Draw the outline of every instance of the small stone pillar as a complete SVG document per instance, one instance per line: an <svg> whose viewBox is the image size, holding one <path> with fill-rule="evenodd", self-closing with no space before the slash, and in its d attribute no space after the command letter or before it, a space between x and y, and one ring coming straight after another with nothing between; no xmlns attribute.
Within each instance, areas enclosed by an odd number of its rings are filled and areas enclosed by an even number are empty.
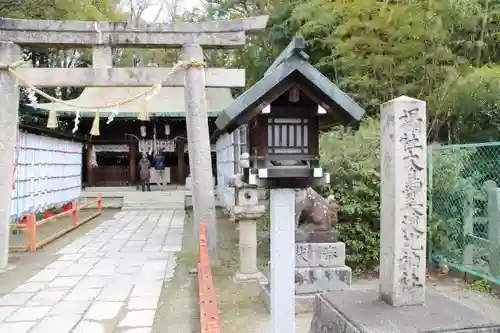
<svg viewBox="0 0 500 333"><path fill-rule="evenodd" d="M252 281L265 281L264 275L258 270L257 263L257 220L265 214L265 207L258 204L258 189L254 186L244 183L237 176L231 180L229 186L235 188L236 194L236 205L233 207L232 214L234 221L238 223L239 235L240 269L235 276L235 281L239 282Z"/></svg>

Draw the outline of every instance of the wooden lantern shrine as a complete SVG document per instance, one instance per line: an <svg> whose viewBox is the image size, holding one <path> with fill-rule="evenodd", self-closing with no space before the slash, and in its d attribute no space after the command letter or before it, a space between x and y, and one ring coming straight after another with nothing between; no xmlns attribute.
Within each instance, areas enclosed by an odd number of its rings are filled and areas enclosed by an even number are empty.
<svg viewBox="0 0 500 333"><path fill-rule="evenodd" d="M327 128L336 124L346 125L359 121L364 113L363 109L308 62L308 56L304 52L305 40L297 36L272 64L262 79L237 98L229 107L220 114L216 121L218 131L215 136L233 131L240 126L248 124L249 167L244 169L243 177L245 182L267 188L302 188L314 185L320 185L329 182L329 174L324 173L319 164L319 132L321 128Z"/></svg>

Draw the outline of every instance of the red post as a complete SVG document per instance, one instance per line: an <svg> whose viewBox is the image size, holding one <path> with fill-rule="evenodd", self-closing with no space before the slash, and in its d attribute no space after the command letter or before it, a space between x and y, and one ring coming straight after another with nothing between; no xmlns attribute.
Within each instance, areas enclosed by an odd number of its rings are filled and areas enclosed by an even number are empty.
<svg viewBox="0 0 500 333"><path fill-rule="evenodd" d="M27 225L28 231L27 246L27 250L30 252L36 252L37 239L36 234L36 218L34 214L28 216Z"/></svg>
<svg viewBox="0 0 500 333"><path fill-rule="evenodd" d="M72 215L72 223L74 226L78 225L77 215L78 209L78 208L77 204L75 200L73 200L71 205Z"/></svg>
<svg viewBox="0 0 500 333"><path fill-rule="evenodd" d="M99 193L98 196L98 203L97 201L98 213L101 214L102 214L102 193Z"/></svg>

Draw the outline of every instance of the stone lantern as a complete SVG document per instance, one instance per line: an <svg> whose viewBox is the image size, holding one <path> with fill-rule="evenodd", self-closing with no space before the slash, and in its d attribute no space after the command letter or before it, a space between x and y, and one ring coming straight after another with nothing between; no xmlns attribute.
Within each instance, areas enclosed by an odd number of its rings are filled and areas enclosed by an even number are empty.
<svg viewBox="0 0 500 333"><path fill-rule="evenodd" d="M351 282L351 270L345 266L345 246L341 243L307 243L295 244L295 205L296 193L309 187L328 184L331 176L319 165L319 131L336 124L347 125L358 122L364 114L364 110L308 62L308 56L304 52L305 40L297 36L274 62L259 81L236 99L216 120L218 130L213 136L231 132L240 126L247 125L248 131L247 144L249 148L247 166L243 168L241 179L244 184L270 189L271 259L270 265L269 284L264 286L264 294L268 295L274 332L294 332L295 296L299 297L302 292L313 295L322 289L340 288Z"/></svg>

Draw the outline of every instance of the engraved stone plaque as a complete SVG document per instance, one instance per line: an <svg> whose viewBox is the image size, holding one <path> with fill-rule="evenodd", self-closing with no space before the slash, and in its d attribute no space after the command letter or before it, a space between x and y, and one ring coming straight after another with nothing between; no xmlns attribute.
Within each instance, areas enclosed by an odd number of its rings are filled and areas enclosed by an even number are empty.
<svg viewBox="0 0 500 333"><path fill-rule="evenodd" d="M345 266L343 267L322 267L300 268L295 268L295 290L296 294L307 294L328 291L346 289L351 283L352 275L350 267Z"/></svg>
<svg viewBox="0 0 500 333"><path fill-rule="evenodd" d="M296 255L295 263L296 267L337 267L345 265L345 243L339 242L333 243L296 243L295 246Z"/></svg>

